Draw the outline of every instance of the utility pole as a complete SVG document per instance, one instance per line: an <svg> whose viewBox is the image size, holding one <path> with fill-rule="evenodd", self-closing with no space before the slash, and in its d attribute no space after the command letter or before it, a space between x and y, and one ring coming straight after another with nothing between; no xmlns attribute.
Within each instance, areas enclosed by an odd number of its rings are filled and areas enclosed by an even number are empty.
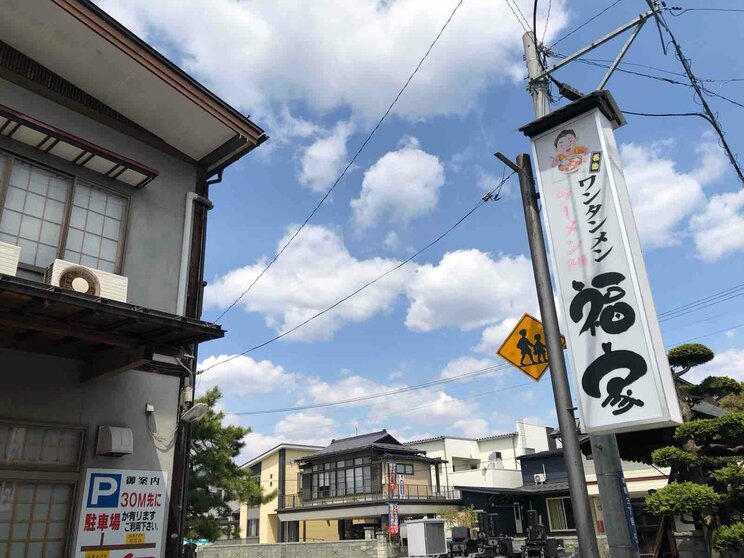
<svg viewBox="0 0 744 558"><path fill-rule="evenodd" d="M537 208L537 197L529 156L523 155L517 158L517 165L521 168L520 183L541 313L547 340L552 382L572 500L581 556L599 556L576 427L564 357L560 341L560 336L541 224ZM638 542L615 434L590 437L608 542L612 558L639 558ZM527 31L522 38L530 85L529 90L532 97L536 117L540 118L550 113L547 76L535 81L544 71L534 33ZM624 50L631 44L631 38Z"/></svg>
<svg viewBox="0 0 744 558"><path fill-rule="evenodd" d="M497 157L518 173L522 199L539 305L545 334L552 387L562 442L571 500L578 541L580 556L584 558L598 558L599 555L579 443L565 360L561 343L559 326L549 271L547 256L537 203L537 197L530 158L527 154L518 155L516 166L499 153Z"/></svg>

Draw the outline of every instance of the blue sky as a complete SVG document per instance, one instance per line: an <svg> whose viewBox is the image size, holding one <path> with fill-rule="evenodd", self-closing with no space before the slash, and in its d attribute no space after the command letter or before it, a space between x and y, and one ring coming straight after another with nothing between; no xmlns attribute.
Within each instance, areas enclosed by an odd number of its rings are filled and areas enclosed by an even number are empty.
<svg viewBox="0 0 744 558"><path fill-rule="evenodd" d="M199 389L220 384L229 421L253 427L243 457L253 456L281 441L327 443L331 438L384 427L404 439L443 434L477 436L513 430L515 420L555 424L549 379L533 385L516 370L502 369L470 379L350 405L268 415L240 416L239 412L322 403L395 389L501 364L494 351L518 315L537 311L521 209L514 180L505 186L503 200L480 207L466 222L421 257L322 318L282 340L210 370L201 377ZM205 320L214 319L241 293L331 185L417 63L455 5L455 1L393 0L386 1L246 2L215 0L206 13L199 1L102 1L100 5L264 127L273 139L229 169L210 193L215 205L209 223ZM465 0L436 47L396 107L314 219L250 293L219 322L229 331L226 339L201 346L201 367L206 367L268 339L321 310L409 256L463 216L501 178L502 166L491 156L497 150L513 156L530 148L517 129L532 119L532 103L525 90L520 23L504 1ZM705 121L699 118L632 118L617 133L657 309L662 312L737 285L744 275L744 192ZM702 11L667 18L698 76L715 80L744 78L744 65L733 42L744 21L744 14ZM667 345L699 338L719 355L704 372L729 374L744 380L744 297L736 297L661 323ZM615 73L608 85L622 110L654 112L699 112L691 88L626 73ZM655 25L648 22L627 57L628 69L685 82L673 54L664 55ZM622 0L593 22L553 48L566 55L645 10L642 0ZM612 2L553 0L544 41L548 46ZM744 151L743 108L716 97L710 101L735 151ZM605 69L575 62L556 75L585 93L595 88ZM712 91L744 103L744 82L705 82ZM602 60L614 58L622 38L586 56ZM549 1L540 0L538 35L543 35ZM705 2L706 8L736 6L731 0ZM517 3L531 22L532 1Z"/></svg>

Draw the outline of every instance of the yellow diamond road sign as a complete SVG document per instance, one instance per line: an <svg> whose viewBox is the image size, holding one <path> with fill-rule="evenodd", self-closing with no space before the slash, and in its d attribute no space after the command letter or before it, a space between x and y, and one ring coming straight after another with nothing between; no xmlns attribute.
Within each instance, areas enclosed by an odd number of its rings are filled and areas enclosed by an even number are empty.
<svg viewBox="0 0 744 558"><path fill-rule="evenodd" d="M531 315L525 313L508 336L497 352L502 357L515 366L521 371L538 382L544 374L548 367L548 353L542 323ZM565 348L565 338L561 335L561 343Z"/></svg>

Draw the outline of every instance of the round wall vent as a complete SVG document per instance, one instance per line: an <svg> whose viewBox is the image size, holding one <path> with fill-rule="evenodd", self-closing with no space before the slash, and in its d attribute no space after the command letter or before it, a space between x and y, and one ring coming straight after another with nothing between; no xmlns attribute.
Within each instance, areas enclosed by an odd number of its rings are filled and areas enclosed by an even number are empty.
<svg viewBox="0 0 744 558"><path fill-rule="evenodd" d="M83 267L74 266L66 269L60 274L59 281L60 286L78 292L95 296L100 295L100 284L94 273Z"/></svg>

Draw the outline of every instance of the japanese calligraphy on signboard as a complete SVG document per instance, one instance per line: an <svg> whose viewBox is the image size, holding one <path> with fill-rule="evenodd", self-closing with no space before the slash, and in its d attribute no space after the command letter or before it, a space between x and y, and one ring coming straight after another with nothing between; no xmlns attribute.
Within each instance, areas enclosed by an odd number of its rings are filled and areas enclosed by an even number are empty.
<svg viewBox="0 0 744 558"><path fill-rule="evenodd" d="M134 556L159 556L164 525L164 510L167 503L166 473L159 471L121 470L88 469L87 473L75 547L75 556L81 558L123 558Z"/></svg>
<svg viewBox="0 0 744 558"><path fill-rule="evenodd" d="M651 428L680 423L681 417L671 374L663 345L612 128L625 124L610 95L599 91L523 128L531 136L544 216L562 309L566 317L568 342L584 427L587 432L613 432Z"/></svg>

